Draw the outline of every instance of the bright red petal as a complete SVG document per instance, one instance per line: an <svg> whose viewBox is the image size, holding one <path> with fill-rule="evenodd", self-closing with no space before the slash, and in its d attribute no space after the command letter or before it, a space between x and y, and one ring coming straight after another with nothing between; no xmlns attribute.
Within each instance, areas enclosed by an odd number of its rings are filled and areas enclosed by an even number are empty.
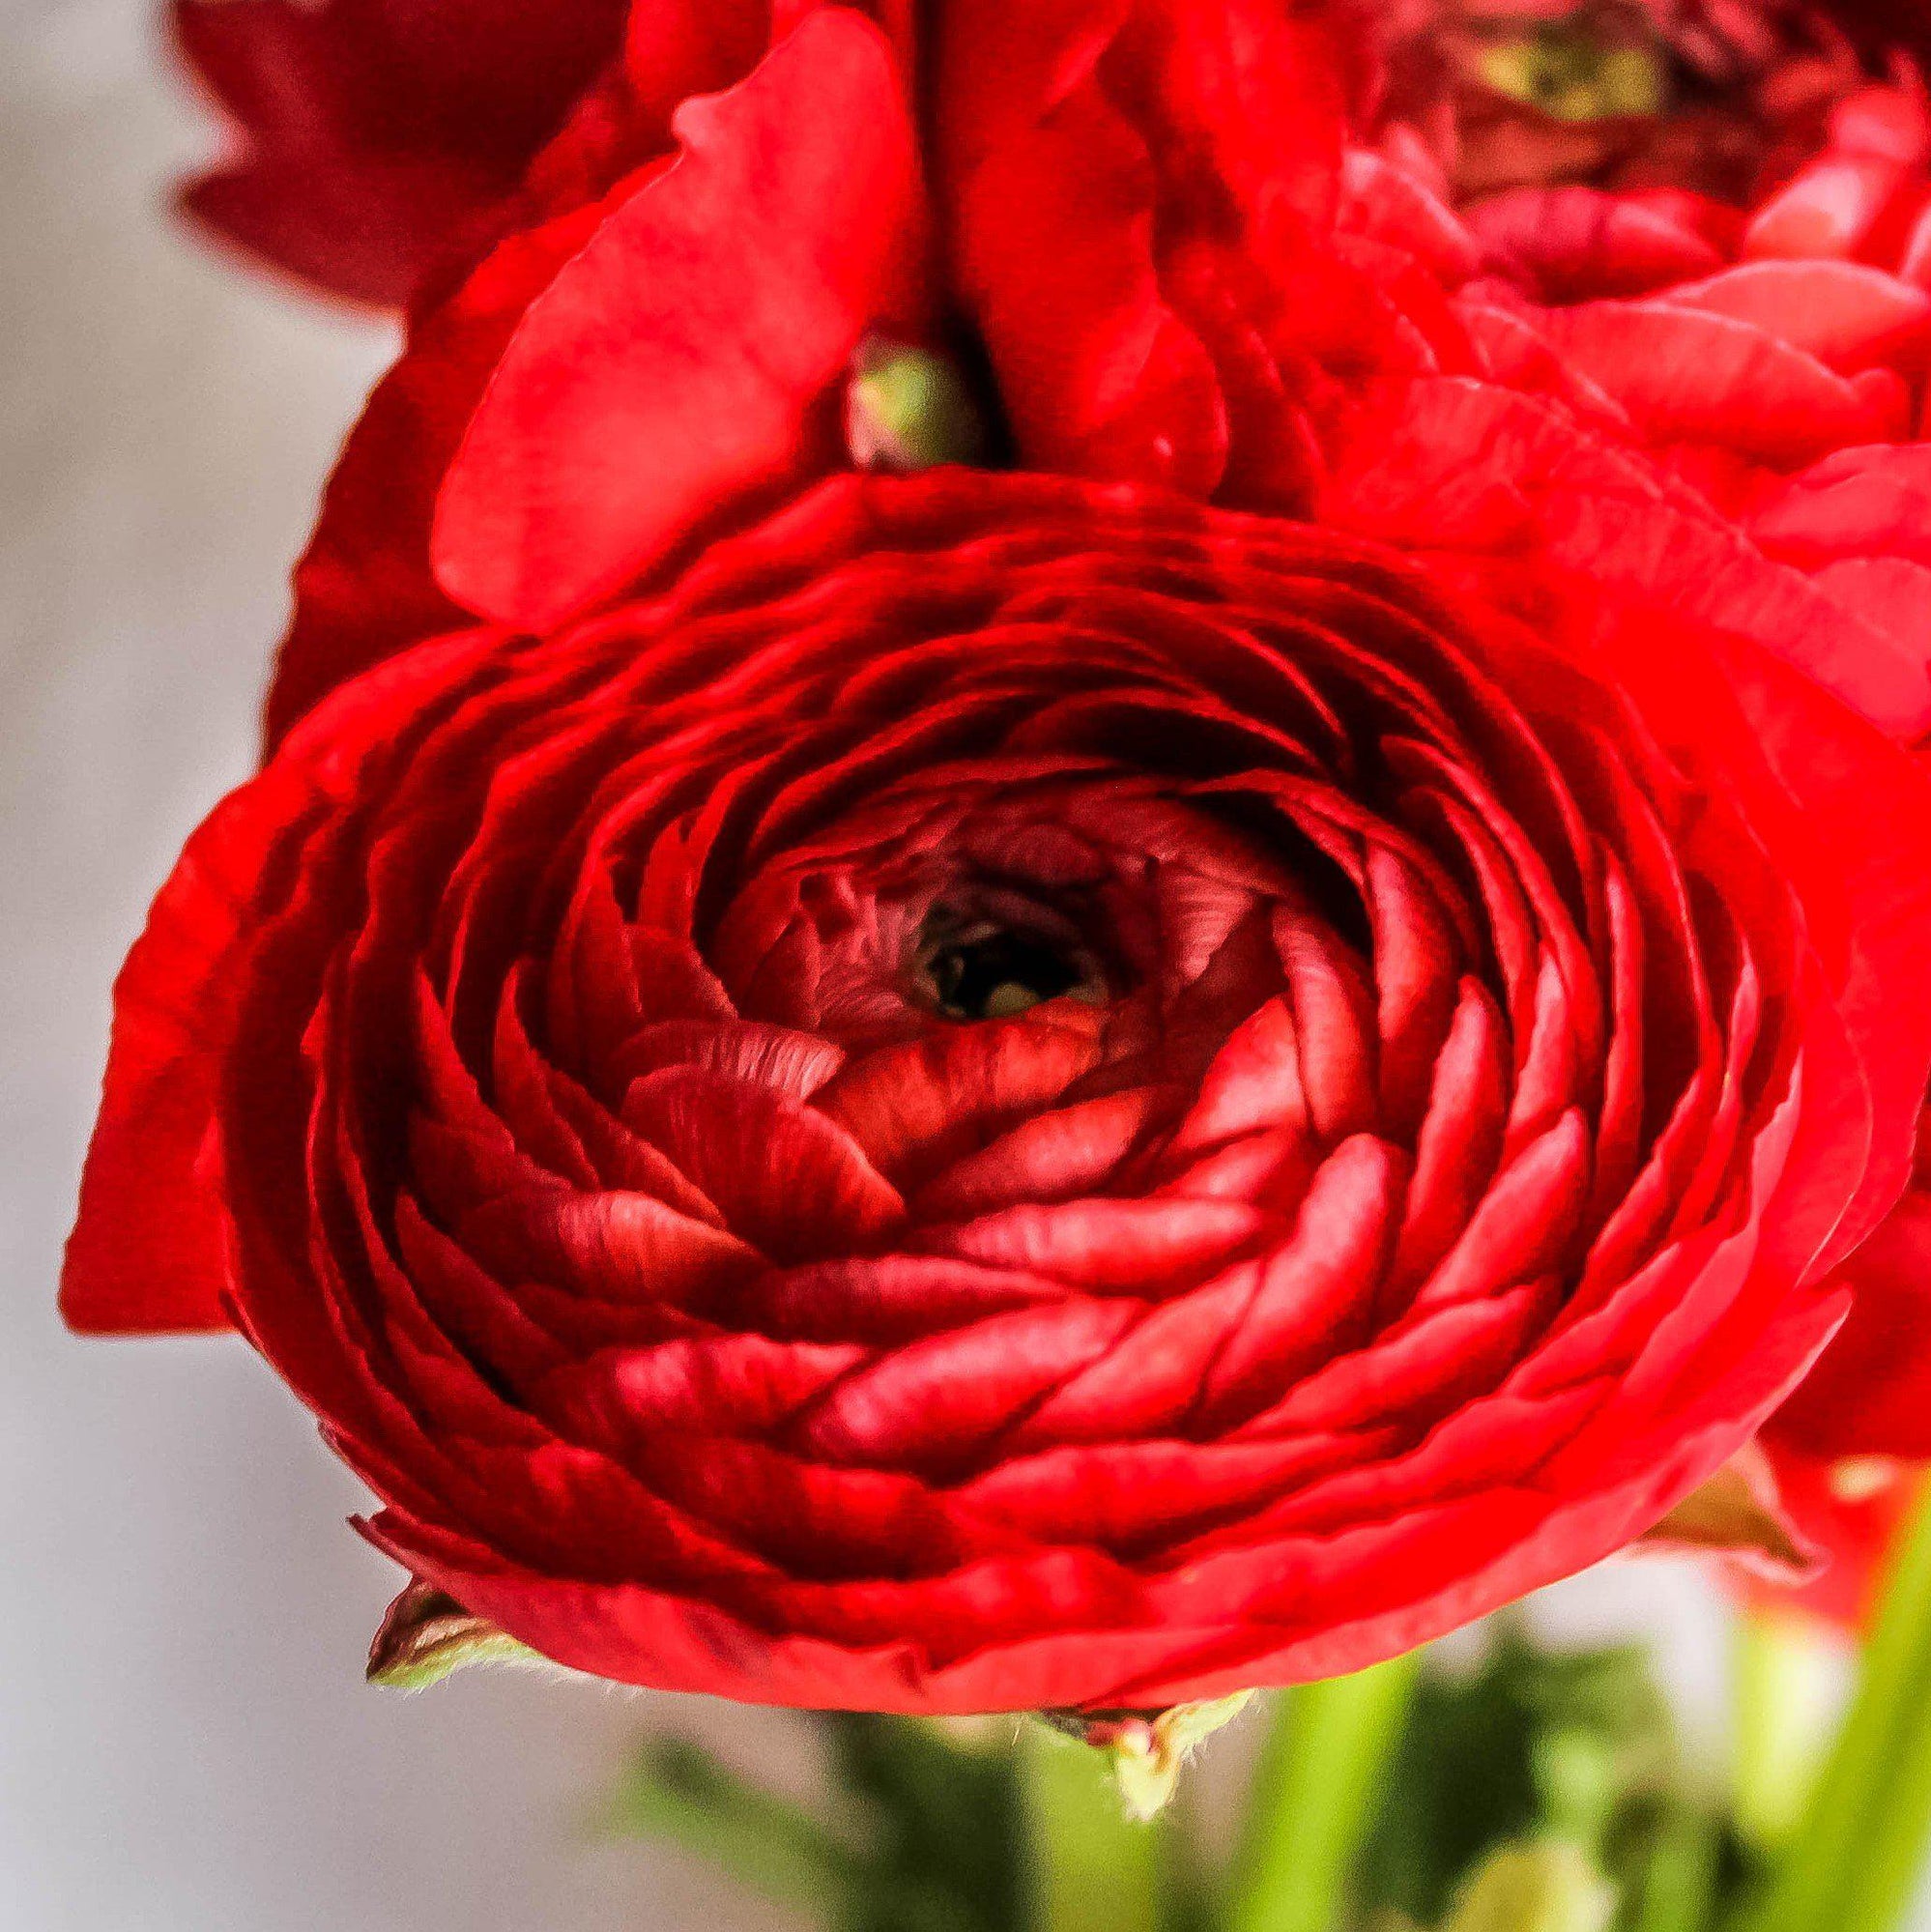
<svg viewBox="0 0 1931 1932"><path fill-rule="evenodd" d="M530 310L509 345L441 491L432 545L437 580L458 603L518 627L541 628L637 576L721 505L804 475L827 455L813 411L869 328L890 318L905 327L917 308L923 267L916 144L890 47L876 25L845 9L812 14L736 89L686 103L676 118L681 157L616 212Z"/></svg>

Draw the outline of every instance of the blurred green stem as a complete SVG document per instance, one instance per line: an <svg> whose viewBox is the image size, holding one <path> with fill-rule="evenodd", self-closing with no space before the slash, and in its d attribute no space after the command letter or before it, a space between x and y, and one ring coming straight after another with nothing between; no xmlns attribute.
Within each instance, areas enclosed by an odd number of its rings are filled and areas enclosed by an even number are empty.
<svg viewBox="0 0 1931 1932"><path fill-rule="evenodd" d="M1420 1652L1348 1677L1280 1692L1249 1805L1226 1920L1227 1932L1335 1932L1343 1922L1353 1866L1372 1825L1420 1675Z"/></svg>
<svg viewBox="0 0 1931 1932"><path fill-rule="evenodd" d="M1798 1827L1816 1783L1830 1741L1830 1695L1835 1660L1830 1642L1805 1617L1775 1609L1744 1612L1736 1628L1733 1657L1734 1748L1734 1810L1738 1831L1752 1850L1767 1857L1780 1851Z"/></svg>
<svg viewBox="0 0 1931 1932"><path fill-rule="evenodd" d="M653 1742L641 1752L619 1790L604 1823L613 1831L666 1839L726 1870L771 1900L821 1914L839 1909L863 1876L853 1852L802 1808L768 1793L723 1768L701 1748L677 1738Z"/></svg>
<svg viewBox="0 0 1931 1932"><path fill-rule="evenodd" d="M1707 1932L1718 1888L1721 1850L1717 1819L1694 1802L1677 1802L1664 1815L1640 1876L1627 1924L1628 1932Z"/></svg>
<svg viewBox="0 0 1931 1932"><path fill-rule="evenodd" d="M1878 1622L1866 1648L1856 1696L1799 1828L1787 1842L1768 1893L1744 1918L1744 1932L1898 1932L1917 1877L1931 1822L1931 1490L1926 1490L1899 1543Z"/></svg>
<svg viewBox="0 0 1931 1932"><path fill-rule="evenodd" d="M1017 1745L1026 1811L1028 1932L1159 1932L1163 1890L1159 1828L1128 1820L1107 1758L1099 1751L1054 1733L1042 1723L1027 1722Z"/></svg>

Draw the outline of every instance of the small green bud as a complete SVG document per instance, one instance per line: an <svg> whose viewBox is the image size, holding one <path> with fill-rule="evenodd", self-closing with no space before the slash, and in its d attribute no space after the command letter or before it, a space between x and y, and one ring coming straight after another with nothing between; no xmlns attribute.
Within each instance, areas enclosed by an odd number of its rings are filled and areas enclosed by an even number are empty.
<svg viewBox="0 0 1931 1932"><path fill-rule="evenodd" d="M1606 1932L1617 1907L1617 1893L1576 1846L1558 1840L1505 1846L1493 1853L1479 1869L1442 1932Z"/></svg>
<svg viewBox="0 0 1931 1932"><path fill-rule="evenodd" d="M1146 1823L1163 1811L1173 1796L1181 1768L1199 1744L1237 1716L1254 1693L1242 1691L1224 1698L1179 1705L1160 1711L1050 1712L1041 1714L1046 1722L1106 1754L1126 1810L1134 1819Z"/></svg>
<svg viewBox="0 0 1931 1932"><path fill-rule="evenodd" d="M848 451L858 469L910 473L950 463L970 464L984 461L989 443L984 418L963 373L948 358L929 350L872 334L855 353L845 403Z"/></svg>

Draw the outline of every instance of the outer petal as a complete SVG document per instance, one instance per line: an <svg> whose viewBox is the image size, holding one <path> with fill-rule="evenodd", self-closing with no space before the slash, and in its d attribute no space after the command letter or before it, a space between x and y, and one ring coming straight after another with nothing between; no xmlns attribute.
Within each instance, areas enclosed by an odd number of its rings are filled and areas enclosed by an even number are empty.
<svg viewBox="0 0 1931 1932"><path fill-rule="evenodd" d="M299 756L282 757L222 802L191 837L116 983L114 1026L100 1115L83 1172L78 1217L68 1246L61 1283L61 1312L72 1327L90 1333L224 1328L226 1283L220 1183L213 1162L213 1123L223 1064L248 986L245 967L259 899L278 887L277 856L354 778L355 759L324 734L317 748L335 757L320 770ZM342 721L381 712L388 694L382 679L372 678L334 710ZM447 653L431 646L411 660L417 666L439 666Z"/></svg>
<svg viewBox="0 0 1931 1932"><path fill-rule="evenodd" d="M242 909L275 839L277 826L232 799L195 832L115 984L115 1025L100 1113L83 1173L78 1219L67 1248L61 1286L61 1313L74 1329L95 1332L225 1328L218 1196L204 1161L223 1049L234 1025L238 980L226 968L245 942Z"/></svg>
<svg viewBox="0 0 1931 1932"><path fill-rule="evenodd" d="M918 310L923 258L916 145L889 43L868 19L842 8L814 13L735 90L685 105L675 122L684 149L677 162L620 209L532 308L512 338L441 491L432 545L438 582L461 604L517 626L540 627L635 578L721 505L796 478L828 460L824 424L812 413L868 329L889 319L904 328Z"/></svg>
<svg viewBox="0 0 1931 1932"><path fill-rule="evenodd" d="M1825 1460L1867 1456L1931 1461L1931 1192L1918 1185L1850 1259L1842 1273L1854 1295L1851 1318L1829 1351L1775 1420L1777 1437Z"/></svg>
<svg viewBox="0 0 1931 1932"><path fill-rule="evenodd" d="M303 714L337 685L418 639L462 622L462 613L438 588L429 571L428 543L436 492L499 356L529 303L593 231L602 210L591 206L504 243L449 301L418 328L403 358L377 388L329 483L317 531L295 572L296 613L278 658L266 707L266 731L271 751Z"/></svg>

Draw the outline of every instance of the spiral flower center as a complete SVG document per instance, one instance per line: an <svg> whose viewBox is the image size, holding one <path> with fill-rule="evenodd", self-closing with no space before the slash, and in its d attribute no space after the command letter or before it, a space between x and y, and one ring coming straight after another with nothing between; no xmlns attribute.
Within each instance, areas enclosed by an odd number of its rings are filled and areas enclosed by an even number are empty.
<svg viewBox="0 0 1931 1932"><path fill-rule="evenodd" d="M1096 965L1080 950L1054 937L982 919L964 922L940 910L929 919L913 981L920 1000L952 1020L976 1021L1009 1018L1057 997L1071 996L1101 1004L1107 999L1107 985Z"/></svg>

